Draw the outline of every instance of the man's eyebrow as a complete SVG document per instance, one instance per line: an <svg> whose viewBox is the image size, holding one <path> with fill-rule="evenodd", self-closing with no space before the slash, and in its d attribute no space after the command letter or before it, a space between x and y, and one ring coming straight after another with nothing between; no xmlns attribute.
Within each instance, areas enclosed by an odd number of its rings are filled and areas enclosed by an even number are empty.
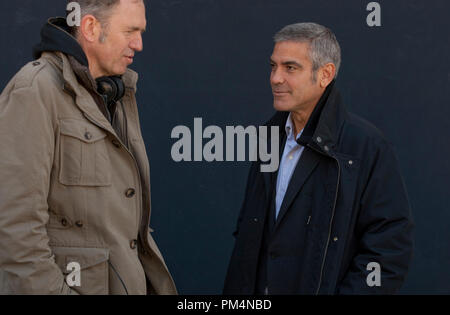
<svg viewBox="0 0 450 315"><path fill-rule="evenodd" d="M300 68L303 68L303 66L299 63L296 61L285 61L281 63L282 65L287 66L292 66L292 65L296 66ZM270 63L272 64L276 64L276 62L272 59L270 59Z"/></svg>
<svg viewBox="0 0 450 315"><path fill-rule="evenodd" d="M303 66L299 63L295 61L286 61L282 62L282 65L287 66L292 66L292 65L296 66L300 68L303 68Z"/></svg>
<svg viewBox="0 0 450 315"><path fill-rule="evenodd" d="M129 27L128 29L131 31L141 31L139 32L144 33L146 30L146 28L134 27Z"/></svg>

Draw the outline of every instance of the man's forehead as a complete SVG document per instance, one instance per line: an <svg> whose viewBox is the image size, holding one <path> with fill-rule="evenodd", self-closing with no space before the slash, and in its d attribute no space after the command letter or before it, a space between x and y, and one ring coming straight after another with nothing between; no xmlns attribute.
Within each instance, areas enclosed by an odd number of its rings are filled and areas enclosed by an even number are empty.
<svg viewBox="0 0 450 315"><path fill-rule="evenodd" d="M113 14L111 15L110 20L113 23L119 23L121 26L129 29L145 31L147 23L145 9L141 10L136 8L137 7L125 9L121 9L119 5L115 10Z"/></svg>
<svg viewBox="0 0 450 315"><path fill-rule="evenodd" d="M309 43L305 42L283 41L275 44L271 59L278 62L286 62L291 60L301 62L309 61Z"/></svg>
<svg viewBox="0 0 450 315"><path fill-rule="evenodd" d="M130 12L141 12L145 15L145 4L143 0L120 0L116 6L113 9L114 14L120 15L127 11Z"/></svg>
<svg viewBox="0 0 450 315"><path fill-rule="evenodd" d="M145 5L145 1L143 0L120 0L119 3L120 4L141 4Z"/></svg>

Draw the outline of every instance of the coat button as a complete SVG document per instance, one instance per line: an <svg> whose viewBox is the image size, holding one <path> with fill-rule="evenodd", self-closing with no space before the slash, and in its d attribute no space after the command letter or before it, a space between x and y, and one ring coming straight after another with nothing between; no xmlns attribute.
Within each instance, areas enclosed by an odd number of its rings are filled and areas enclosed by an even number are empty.
<svg viewBox="0 0 450 315"><path fill-rule="evenodd" d="M351 160L347 163L350 165L354 164L353 163L353 161Z"/></svg>
<svg viewBox="0 0 450 315"><path fill-rule="evenodd" d="M129 189L125 192L125 196L128 198L132 198L135 194L135 189L131 188Z"/></svg>
<svg viewBox="0 0 450 315"><path fill-rule="evenodd" d="M91 140L92 138L92 134L90 132L86 132L85 135L85 139L87 140Z"/></svg>
<svg viewBox="0 0 450 315"><path fill-rule="evenodd" d="M256 223L259 221L258 218L255 218L252 220Z"/></svg>
<svg viewBox="0 0 450 315"><path fill-rule="evenodd" d="M321 137L317 137L316 139L318 143L321 143L322 142L322 138Z"/></svg>
<svg viewBox="0 0 450 315"><path fill-rule="evenodd" d="M333 239L334 242L337 242L338 241L338 237L335 236Z"/></svg>
<svg viewBox="0 0 450 315"><path fill-rule="evenodd" d="M130 244L130 248L133 249L133 250L137 248L137 240L131 240Z"/></svg>
<svg viewBox="0 0 450 315"><path fill-rule="evenodd" d="M329 151L329 147L328 146L324 146L324 150L328 152Z"/></svg>
<svg viewBox="0 0 450 315"><path fill-rule="evenodd" d="M77 221L75 224L76 226L80 228L83 227L83 222L81 221Z"/></svg>
<svg viewBox="0 0 450 315"><path fill-rule="evenodd" d="M62 221L61 222L62 226L64 226L64 227L68 225L68 223L66 219L64 218L60 220Z"/></svg>
<svg viewBox="0 0 450 315"><path fill-rule="evenodd" d="M114 139L113 141L112 139L112 143L116 148L120 148L121 146L120 142L118 140Z"/></svg>

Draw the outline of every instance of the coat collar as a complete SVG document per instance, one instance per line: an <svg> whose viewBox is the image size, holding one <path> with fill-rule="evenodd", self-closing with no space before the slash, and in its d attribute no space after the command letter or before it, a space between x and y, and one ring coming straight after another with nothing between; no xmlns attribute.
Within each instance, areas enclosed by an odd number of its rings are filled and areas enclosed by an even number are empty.
<svg viewBox="0 0 450 315"><path fill-rule="evenodd" d="M322 95L318 103L314 109L303 131L301 137L296 141L301 145L306 146L310 146L324 154L330 156L338 149L337 147L340 133L346 117L347 113L340 94L335 85L335 81L333 80ZM286 136L285 127L289 112L277 112L266 125L269 126L278 126L280 131L280 145Z"/></svg>
<svg viewBox="0 0 450 315"><path fill-rule="evenodd" d="M339 136L347 114L339 92L335 86L334 80L327 88L312 113L303 131L301 137L296 141L302 145L315 150L326 156L333 156L338 149ZM295 195L295 191L290 191L300 189L307 177L317 165L318 162L316 154L310 149L306 149L303 153L300 162L304 167L300 170L295 170L293 176L293 180L297 182L294 189L290 184L286 194L291 197L285 197L286 203L284 200L280 211L279 218L283 216L290 203L289 200ZM274 126L278 126L279 132L279 160L281 161L284 146L286 139L285 127L289 112L277 112L265 125L270 127ZM269 197L272 188L275 183L279 171L270 173L263 173L264 182L265 182L266 193ZM262 141L267 140L267 145L270 151L271 141L268 140L275 135L271 135L271 128L268 128L269 134L268 139L261 139Z"/></svg>
<svg viewBox="0 0 450 315"><path fill-rule="evenodd" d="M41 56L51 59L56 66L62 71L64 80L67 85L75 92L79 91L79 84L76 77L69 60L65 54L60 52L44 52ZM134 71L128 68L125 73L121 76L126 88L131 89L135 92L137 91L138 74Z"/></svg>
<svg viewBox="0 0 450 315"><path fill-rule="evenodd" d="M99 108L90 94L77 80L76 75L67 56L61 52L43 52L42 57L51 61L62 72L63 80L63 90L69 94L74 98L76 104L84 114L94 121L99 125L113 134L115 134L115 132L111 125ZM123 82L124 82L126 89L135 93L138 76L137 73L130 69L127 69L126 73L122 77Z"/></svg>

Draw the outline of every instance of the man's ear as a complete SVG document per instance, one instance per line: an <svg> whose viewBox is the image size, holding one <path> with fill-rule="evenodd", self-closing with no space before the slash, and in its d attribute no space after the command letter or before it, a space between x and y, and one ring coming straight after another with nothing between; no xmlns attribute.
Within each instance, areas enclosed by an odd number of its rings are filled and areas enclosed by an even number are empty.
<svg viewBox="0 0 450 315"><path fill-rule="evenodd" d="M319 71L319 76L318 76L320 88L326 88L331 82L334 78L336 73L336 68L334 64L332 63L327 63L327 64L321 67Z"/></svg>
<svg viewBox="0 0 450 315"><path fill-rule="evenodd" d="M79 36L82 36L84 40L88 41L89 42L94 42L98 40L100 34L101 28L101 26L98 20L92 15L87 15L82 18L79 29Z"/></svg>

